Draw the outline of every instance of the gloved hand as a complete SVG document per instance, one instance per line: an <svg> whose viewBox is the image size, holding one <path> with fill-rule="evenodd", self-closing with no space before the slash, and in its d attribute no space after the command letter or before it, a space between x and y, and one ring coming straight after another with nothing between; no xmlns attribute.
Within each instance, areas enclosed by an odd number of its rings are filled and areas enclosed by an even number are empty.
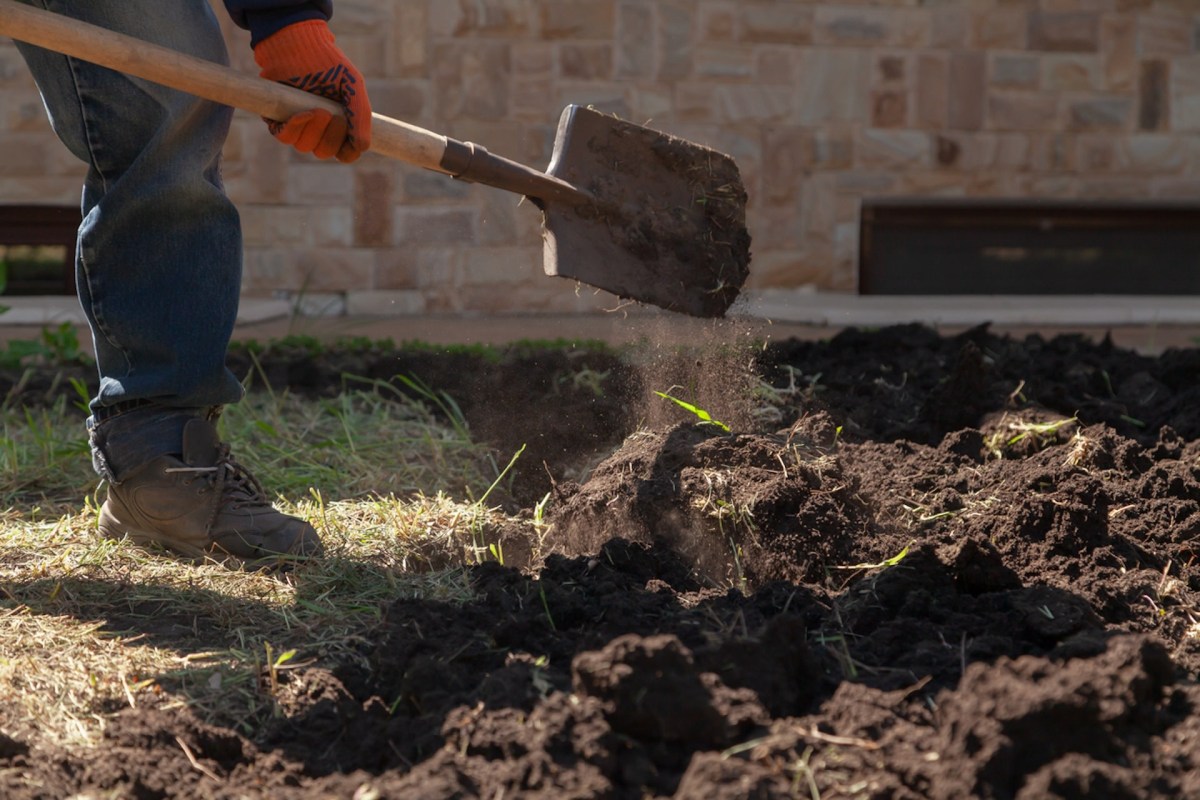
<svg viewBox="0 0 1200 800"><path fill-rule="evenodd" d="M345 108L345 116L337 116L319 109L296 114L284 123L268 121L272 134L282 142L321 159L335 158L346 163L353 162L370 147L371 109L363 76L337 46L328 25L323 20L306 20L285 27L256 44L253 57L261 70L261 77L293 86L338 102Z"/></svg>

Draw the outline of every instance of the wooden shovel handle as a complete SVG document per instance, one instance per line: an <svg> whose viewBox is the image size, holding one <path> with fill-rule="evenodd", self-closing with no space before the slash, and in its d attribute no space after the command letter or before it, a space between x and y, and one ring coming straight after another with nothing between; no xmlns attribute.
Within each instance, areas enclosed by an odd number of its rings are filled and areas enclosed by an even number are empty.
<svg viewBox="0 0 1200 800"><path fill-rule="evenodd" d="M87 23L10 0L0 0L0 34L56 52L71 56L222 104L238 108L271 120L283 121L297 113L320 107L341 115L343 108L334 102L289 86L244 74L225 66L191 56ZM447 137L376 113L373 114L371 151L431 170L446 172L441 163L447 147Z"/></svg>

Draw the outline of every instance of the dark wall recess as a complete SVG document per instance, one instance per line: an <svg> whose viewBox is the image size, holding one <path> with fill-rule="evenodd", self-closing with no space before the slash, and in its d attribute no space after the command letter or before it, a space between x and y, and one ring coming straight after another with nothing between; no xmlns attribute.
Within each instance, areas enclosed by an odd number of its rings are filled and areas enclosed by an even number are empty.
<svg viewBox="0 0 1200 800"><path fill-rule="evenodd" d="M894 199L864 200L861 212L859 294L1113 294L1158 295L1200 294L1200 205L1111 203L1079 201L997 201L950 199Z"/></svg>
<svg viewBox="0 0 1200 800"><path fill-rule="evenodd" d="M81 218L80 209L48 206L0 206L0 271L4 278L3 295L75 295L74 268L75 241Z"/></svg>

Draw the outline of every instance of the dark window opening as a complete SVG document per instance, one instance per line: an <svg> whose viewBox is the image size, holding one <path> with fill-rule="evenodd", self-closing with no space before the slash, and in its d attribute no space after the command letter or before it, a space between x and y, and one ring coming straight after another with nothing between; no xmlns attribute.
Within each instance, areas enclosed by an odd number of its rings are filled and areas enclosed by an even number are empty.
<svg viewBox="0 0 1200 800"><path fill-rule="evenodd" d="M0 276L3 286L2 294L10 296L23 295L75 295L74 266L75 242L81 218L79 209L44 206L2 206L0 210Z"/></svg>
<svg viewBox="0 0 1200 800"><path fill-rule="evenodd" d="M1109 203L1081 201L991 201L924 199L864 200L861 214L859 280L859 294L1108 294L1153 295L1200 294L1200 205Z"/></svg>

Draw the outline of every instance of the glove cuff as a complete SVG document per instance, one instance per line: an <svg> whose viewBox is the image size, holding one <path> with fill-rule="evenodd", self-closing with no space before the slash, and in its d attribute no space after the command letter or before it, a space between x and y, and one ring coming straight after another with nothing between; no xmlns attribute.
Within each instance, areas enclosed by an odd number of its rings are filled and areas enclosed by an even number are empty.
<svg viewBox="0 0 1200 800"><path fill-rule="evenodd" d="M286 26L258 43L253 50L255 61L261 69L304 70L304 65L311 63L313 53L327 52L336 47L335 38L327 23L323 20L307 20Z"/></svg>

